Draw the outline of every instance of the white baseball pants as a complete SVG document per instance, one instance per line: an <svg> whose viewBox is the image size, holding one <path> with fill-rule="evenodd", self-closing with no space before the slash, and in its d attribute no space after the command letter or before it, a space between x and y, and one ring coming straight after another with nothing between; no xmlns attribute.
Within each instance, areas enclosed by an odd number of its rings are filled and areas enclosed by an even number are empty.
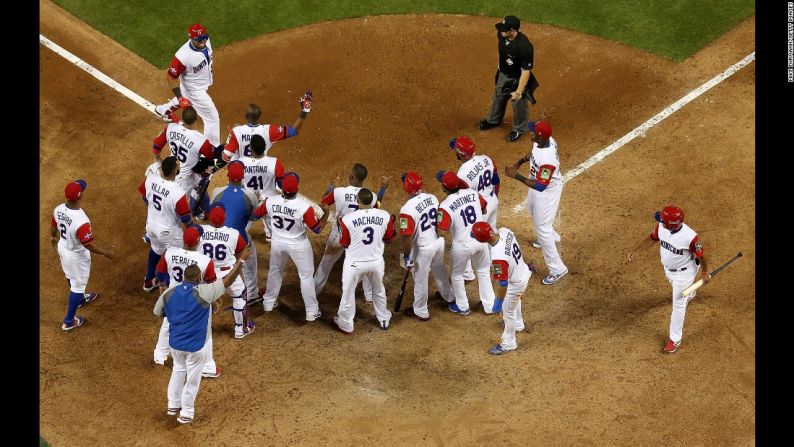
<svg viewBox="0 0 794 447"><path fill-rule="evenodd" d="M173 358L173 367L171 376L168 387L168 408L181 408L180 416L188 418L193 418L195 413L194 408L195 400L199 389L202 376L202 368L206 363L208 354L206 343L203 348L196 352L189 352L172 349L171 354Z"/></svg>
<svg viewBox="0 0 794 447"><path fill-rule="evenodd" d="M485 313L491 313L495 297L492 283L489 275L490 265L490 252L487 244L472 239L464 243L453 241L451 248L451 259L452 263L451 276L451 283L456 303L459 309L464 311L470 308L463 276L466 265L470 260L476 274L479 290L479 297Z"/></svg>
<svg viewBox="0 0 794 447"><path fill-rule="evenodd" d="M214 147L220 145L220 120L218 111L212 99L208 94L206 89L202 90L187 90L183 84L180 88L183 96L191 101L193 107L203 122L203 133ZM179 103L178 98L174 97L169 102L164 105L168 108L178 107Z"/></svg>
<svg viewBox="0 0 794 447"><path fill-rule="evenodd" d="M290 258L297 267L300 280L300 287L307 317L312 318L320 312L315 290L313 277L314 273L313 256L312 248L308 238L304 237L294 243L276 239L271 240L270 262L265 295L263 304L266 311L271 311L276 303L283 280L283 270Z"/></svg>
<svg viewBox="0 0 794 447"><path fill-rule="evenodd" d="M444 262L445 240L440 237L433 242L427 245L420 247L414 247L410 256L416 261L412 273L414 280L414 295L413 310L416 315L423 318L429 318L428 303L428 290L429 274L432 270L437 289L448 303L454 301L448 274Z"/></svg>
<svg viewBox="0 0 794 447"><path fill-rule="evenodd" d="M321 293L327 283L332 269L336 262L341 258L344 253L344 249L339 243L341 236L338 229L338 225L334 223L331 232L327 241L323 256L317 267L314 277L315 291L317 296ZM362 280L362 287L366 301L372 301L373 292L373 288L369 278L365 277Z"/></svg>
<svg viewBox="0 0 794 447"><path fill-rule="evenodd" d="M82 294L85 293L90 272L91 260L90 252L87 248L77 252L66 249L59 242L58 251L62 268L66 277L69 281L71 292Z"/></svg>
<svg viewBox="0 0 794 447"><path fill-rule="evenodd" d="M541 192L530 188L528 190L527 201L527 208L532 217L535 232L541 247L544 260L550 275L558 275L568 271L560 256L556 245L559 235L554 231L553 226L554 221L561 198L562 184L559 185L549 188Z"/></svg>
<svg viewBox="0 0 794 447"><path fill-rule="evenodd" d="M169 330L170 326L167 317L163 317L163 322L161 326L157 344L154 351L154 361L161 363L165 363L169 355L172 355L172 350L169 341ZM213 347L211 325L212 316L210 315L208 326L208 336L205 342L206 353L206 361L201 372L212 373L216 372L216 364L213 357Z"/></svg>
<svg viewBox="0 0 794 447"><path fill-rule="evenodd" d="M146 234L150 241L151 249L158 255L162 256L167 249L167 248L174 247L183 248L183 234L184 230L180 225L169 229L158 229L148 226L146 228Z"/></svg>
<svg viewBox="0 0 794 447"><path fill-rule="evenodd" d="M338 326L347 332L354 331L354 319L356 310L355 299L355 290L359 281L366 277L370 280L373 287L373 304L376 315L379 322L385 321L390 322L392 314L387 307L387 300L383 283L385 264L383 259L367 261L351 261L346 258L343 265L343 276L342 295L338 311Z"/></svg>
<svg viewBox="0 0 794 447"><path fill-rule="evenodd" d="M695 296L696 292L690 294L685 296L682 293L683 290L693 284L700 270L700 266L692 262L685 271L671 272L665 268L665 273L668 280L672 286L672 310L669 331L669 336L672 341L676 343L681 342L686 311L689 300Z"/></svg>
<svg viewBox="0 0 794 447"><path fill-rule="evenodd" d="M251 238L250 233L248 236L248 241L251 241L250 248L251 246L251 254L243 263L241 269L243 280L247 293L247 300L252 300L258 298L258 259L256 247Z"/></svg>
<svg viewBox="0 0 794 447"><path fill-rule="evenodd" d="M521 297L527 287L529 279L531 278L531 273L523 282L514 282L508 283L506 294L504 298L502 310L504 324L504 328L501 339L500 345L507 350L512 350L517 348L516 331L520 331L524 330L525 326L522 315L521 306Z"/></svg>
<svg viewBox="0 0 794 447"><path fill-rule="evenodd" d="M242 278L239 274L228 288L226 288L226 292L232 299L233 315L235 322L235 335L241 335L244 330L243 325L247 323L246 298L246 288ZM215 267L216 276L218 281L222 281L225 276L231 271L232 267Z"/></svg>

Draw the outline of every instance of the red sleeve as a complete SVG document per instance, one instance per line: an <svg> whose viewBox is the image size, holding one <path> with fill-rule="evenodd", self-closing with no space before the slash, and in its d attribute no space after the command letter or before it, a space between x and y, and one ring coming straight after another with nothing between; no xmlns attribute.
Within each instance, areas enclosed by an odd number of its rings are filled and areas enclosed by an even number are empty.
<svg viewBox="0 0 794 447"><path fill-rule="evenodd" d="M704 251L703 247L702 242L697 234L690 243L689 250L694 254L696 258L700 258L704 255Z"/></svg>
<svg viewBox="0 0 794 447"><path fill-rule="evenodd" d="M536 181L541 184L548 186L551 180L553 174L556 168L552 165L547 164L540 166L536 175Z"/></svg>
<svg viewBox="0 0 794 447"><path fill-rule="evenodd" d="M659 224L657 223L653 230L650 234L650 238L655 241L659 241L658 232L658 228Z"/></svg>
<svg viewBox="0 0 794 447"><path fill-rule="evenodd" d="M235 255L239 255L245 248L247 244L244 238L240 235L238 235L238 239L236 245L235 251Z"/></svg>
<svg viewBox="0 0 794 447"><path fill-rule="evenodd" d="M225 150L233 154L237 152L239 148L239 144L236 136L233 130L230 133L229 141L225 146Z"/></svg>
<svg viewBox="0 0 794 447"><path fill-rule="evenodd" d="M329 191L322 197L321 202L323 204L329 206L333 205L335 203L334 194L334 190L332 189L333 190Z"/></svg>
<svg viewBox="0 0 794 447"><path fill-rule="evenodd" d="M166 139L167 125L163 130L153 141L153 153L156 155L160 154L161 150L167 143Z"/></svg>
<svg viewBox="0 0 794 447"><path fill-rule="evenodd" d="M509 265L507 261L503 260L493 260L491 267L492 278L496 280L500 280L507 281L509 277Z"/></svg>
<svg viewBox="0 0 794 447"><path fill-rule="evenodd" d="M167 269L167 265L165 256L165 252L160 258L157 265L156 270L157 273L168 274Z"/></svg>
<svg viewBox="0 0 794 447"><path fill-rule="evenodd" d="M310 206L304 214L303 216L303 220L307 227L314 231L321 225L315 214L313 207Z"/></svg>
<svg viewBox="0 0 794 447"><path fill-rule="evenodd" d="M283 177L285 173L285 170L281 160L277 159L276 161L275 168L275 178L279 179Z"/></svg>
<svg viewBox="0 0 794 447"><path fill-rule="evenodd" d="M217 278L215 272L214 264L212 260L210 260L204 272L203 277L205 282L209 284L210 283L214 282Z"/></svg>
<svg viewBox="0 0 794 447"><path fill-rule="evenodd" d="M399 217L399 234L405 236L409 236L415 234L415 223L413 219L410 215L404 214L401 213Z"/></svg>
<svg viewBox="0 0 794 447"><path fill-rule="evenodd" d="M270 141L274 143L281 140L288 138L288 126L282 125L271 125L269 128L269 137Z"/></svg>
<svg viewBox="0 0 794 447"><path fill-rule="evenodd" d="M76 230L77 238L83 246L89 244L94 240L93 235L90 223L86 222Z"/></svg>
<svg viewBox="0 0 794 447"><path fill-rule="evenodd" d="M443 208L439 208L439 212L440 218L439 222L437 224L437 228L445 231L449 231L451 224L451 218L447 211Z"/></svg>
<svg viewBox="0 0 794 447"><path fill-rule="evenodd" d="M181 62L178 58L174 57L172 60L170 65L168 69L168 75L172 78L176 79L184 72L186 68Z"/></svg>
<svg viewBox="0 0 794 447"><path fill-rule="evenodd" d="M182 216L190 213L191 211L186 195L184 195L176 202L176 211L177 215Z"/></svg>
<svg viewBox="0 0 794 447"><path fill-rule="evenodd" d="M138 192L143 196L145 197L146 193L145 182L147 181L145 180L139 185L138 190Z"/></svg>
<svg viewBox="0 0 794 447"><path fill-rule="evenodd" d="M482 214L485 214L487 211L487 202L483 197L483 196L478 193L478 196L481 207Z"/></svg>
<svg viewBox="0 0 794 447"><path fill-rule="evenodd" d="M205 140L204 144L203 144L199 150L200 154L206 157L207 158L213 159L214 157L214 148L210 142L208 141L210 140Z"/></svg>
<svg viewBox="0 0 794 447"><path fill-rule="evenodd" d="M52 217L51 220L51 225L53 228L57 227L57 223L54 217Z"/></svg>
<svg viewBox="0 0 794 447"><path fill-rule="evenodd" d="M257 207L253 212L251 216L252 220L256 220L260 219L266 215L267 214L267 210L266 206L267 198L265 198L265 200L260 204Z"/></svg>
<svg viewBox="0 0 794 447"><path fill-rule="evenodd" d="M395 219L393 215L391 215L388 224L387 229L384 235L383 240L384 242L388 243L396 236L395 225Z"/></svg>
<svg viewBox="0 0 794 447"><path fill-rule="evenodd" d="M350 233L343 221L339 221L339 223L342 233L340 240L340 245L345 248L348 248L351 242L351 238Z"/></svg>

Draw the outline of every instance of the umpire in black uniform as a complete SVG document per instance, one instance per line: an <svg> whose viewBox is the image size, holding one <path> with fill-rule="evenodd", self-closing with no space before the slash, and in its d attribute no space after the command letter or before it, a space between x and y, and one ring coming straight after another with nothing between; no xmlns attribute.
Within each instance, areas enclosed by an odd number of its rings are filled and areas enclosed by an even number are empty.
<svg viewBox="0 0 794 447"><path fill-rule="evenodd" d="M531 71L533 67L534 53L534 48L532 44L524 34L518 31L520 27L520 20L514 16L506 16L501 22L496 24L499 55L499 65L495 77L495 89L490 113L488 117L478 123L477 127L481 130L485 130L498 126L503 120L508 100L510 100L513 108L513 123L512 130L506 137L507 141L512 142L518 141L527 130L529 114L529 103L535 104L534 91L538 85L537 81Z"/></svg>

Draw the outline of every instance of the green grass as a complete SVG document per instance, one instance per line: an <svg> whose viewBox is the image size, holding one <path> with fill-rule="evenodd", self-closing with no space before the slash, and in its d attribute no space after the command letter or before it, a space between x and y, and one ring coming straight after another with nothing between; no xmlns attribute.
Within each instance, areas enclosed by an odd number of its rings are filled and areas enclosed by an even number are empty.
<svg viewBox="0 0 794 447"><path fill-rule="evenodd" d="M551 24L622 42L677 61L684 59L729 29L741 20L755 13L754 0L510 0L498 2L486 0L359 0L205 0L183 1L141 0L53 0L57 4L159 67L167 66L178 44L186 39L186 29L192 22L199 21L206 25L216 47L270 32L322 21L371 15L437 12L492 16L516 15L524 22Z"/></svg>
<svg viewBox="0 0 794 447"><path fill-rule="evenodd" d="M43 440L44 439L40 437L40 447L49 447L47 443Z"/></svg>

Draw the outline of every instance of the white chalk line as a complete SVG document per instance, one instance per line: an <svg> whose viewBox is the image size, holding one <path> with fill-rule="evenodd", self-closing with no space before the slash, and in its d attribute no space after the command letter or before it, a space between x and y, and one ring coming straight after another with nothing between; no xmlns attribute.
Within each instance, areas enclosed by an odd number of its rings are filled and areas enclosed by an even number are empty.
<svg viewBox="0 0 794 447"><path fill-rule="evenodd" d="M53 51L111 88L131 100L159 118L155 111L155 104L147 100L123 85L108 76L62 47L58 45L40 33L40 43ZM323 213L318 204L299 193L298 196L308 201L312 205L319 217L322 217Z"/></svg>
<svg viewBox="0 0 794 447"><path fill-rule="evenodd" d="M755 57L754 51L740 61L732 65L722 72L695 89L656 115L652 117L625 135L608 146L604 148L576 167L563 175L563 183L568 182L582 173L637 137L643 135L652 127L656 125L680 109L684 106L754 61ZM518 214L525 205L524 201L513 207L513 212Z"/></svg>

